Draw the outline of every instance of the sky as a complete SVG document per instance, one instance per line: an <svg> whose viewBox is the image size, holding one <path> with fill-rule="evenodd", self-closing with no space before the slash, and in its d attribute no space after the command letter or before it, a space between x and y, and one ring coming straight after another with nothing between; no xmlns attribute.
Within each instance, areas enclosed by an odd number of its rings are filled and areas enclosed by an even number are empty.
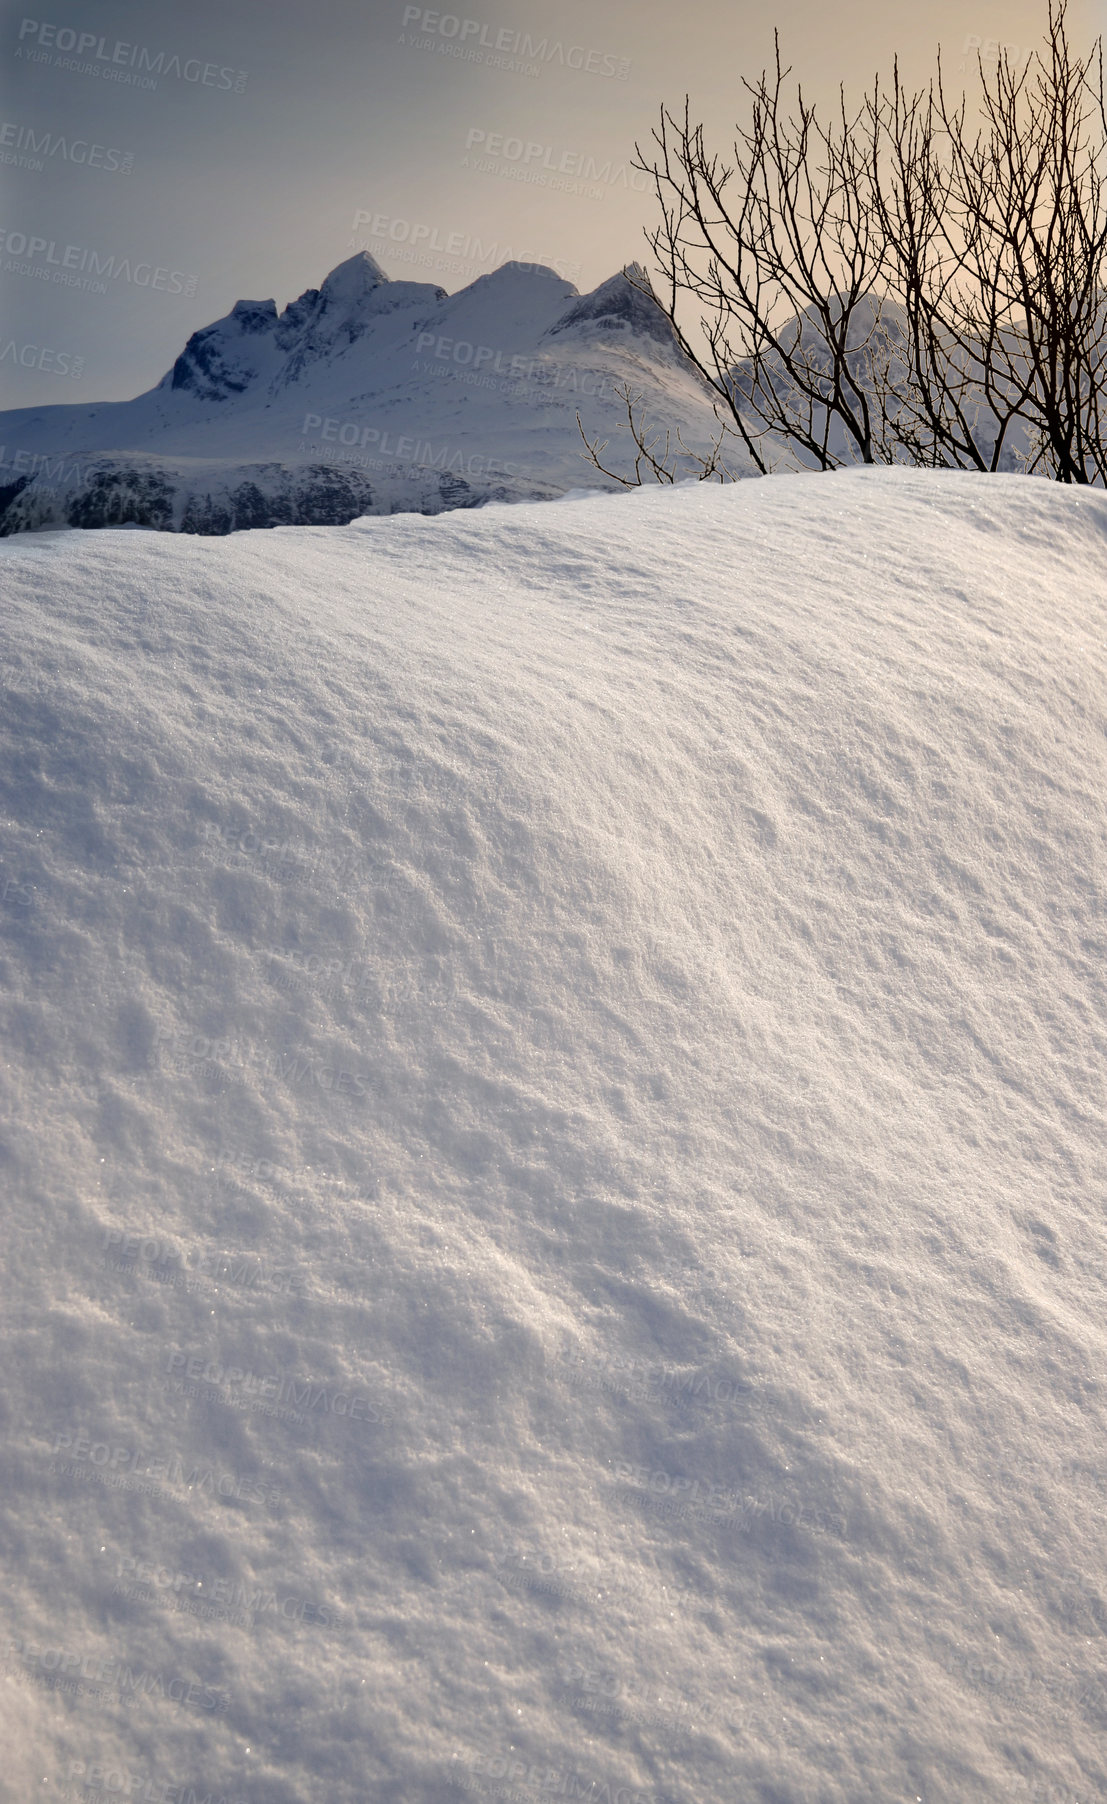
<svg viewBox="0 0 1107 1804"><path fill-rule="evenodd" d="M815 98L860 92L897 55L909 79L925 79L940 43L947 70L974 69L975 44L1028 51L1040 38L1044 7L1018 0L890 6L863 0L832 7L796 0L765 8L725 0L648 10L630 0L571 0L551 9L529 0L460 0L454 13L392 0L198 0L19 0L0 14L0 406L125 399L156 384L194 331L227 313L238 298L274 299L281 308L356 250L369 249L392 277L433 281L452 293L510 257L551 265L585 293L645 250L644 233L656 214L645 176L632 168L635 142L646 144L661 107L690 103L721 152L742 116L742 79L762 69L778 29L784 54ZM1089 43L1102 22L1088 3L1070 8L1073 43Z"/></svg>

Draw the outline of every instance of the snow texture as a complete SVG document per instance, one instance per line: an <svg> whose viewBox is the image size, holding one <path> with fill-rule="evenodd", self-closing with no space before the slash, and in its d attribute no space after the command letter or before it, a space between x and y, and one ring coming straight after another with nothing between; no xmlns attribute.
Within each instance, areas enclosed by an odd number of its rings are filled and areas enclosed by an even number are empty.
<svg viewBox="0 0 1107 1804"><path fill-rule="evenodd" d="M618 1804L952 1804L1107 1796L1105 1033L1105 496L1023 480L883 469L206 537L115 531L11 537L0 548L6 629L0 856L5 1218L3 1515L9 1582L0 1682L6 1797L368 1804L591 1798Z"/></svg>

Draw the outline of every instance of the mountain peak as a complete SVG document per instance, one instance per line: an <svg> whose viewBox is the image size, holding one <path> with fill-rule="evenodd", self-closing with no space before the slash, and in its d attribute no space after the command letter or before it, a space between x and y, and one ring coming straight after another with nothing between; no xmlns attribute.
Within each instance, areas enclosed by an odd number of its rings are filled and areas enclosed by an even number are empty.
<svg viewBox="0 0 1107 1804"><path fill-rule="evenodd" d="M639 263L629 263L625 272L618 272L590 294L580 297L550 329L549 337L574 329L578 335L616 334L648 338L671 349L677 346L672 326L658 305L649 297L652 291L647 273Z"/></svg>
<svg viewBox="0 0 1107 1804"><path fill-rule="evenodd" d="M507 280L520 279L527 280L531 279L552 280L562 282L563 286L573 289L574 285L564 280L551 266L514 260L508 260L478 279L481 283L501 285Z"/></svg>
<svg viewBox="0 0 1107 1804"><path fill-rule="evenodd" d="M360 251L333 268L321 285L320 294L331 304L355 302L382 284L390 282L386 273L368 251Z"/></svg>
<svg viewBox="0 0 1107 1804"><path fill-rule="evenodd" d="M278 317L275 303L273 299L261 301L242 299L236 301L228 317L238 323L246 331L264 331L276 323Z"/></svg>

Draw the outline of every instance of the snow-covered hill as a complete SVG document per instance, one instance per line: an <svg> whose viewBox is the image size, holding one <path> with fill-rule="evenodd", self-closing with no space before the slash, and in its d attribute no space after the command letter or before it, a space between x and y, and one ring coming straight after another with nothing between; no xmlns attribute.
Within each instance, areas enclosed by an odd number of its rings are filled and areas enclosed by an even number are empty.
<svg viewBox="0 0 1107 1804"><path fill-rule="evenodd" d="M625 381L644 395L652 416L708 443L714 424L705 390L681 356L666 321L620 274L586 297L550 270L510 262L451 297L432 284L390 280L369 254L360 252L278 314L274 301L239 300L226 317L197 332L156 388L130 402L14 410L0 415L0 535L57 524L85 527L130 523L208 535L273 524L345 523L359 515L404 510L435 512L491 499L548 498L590 481L608 487L582 456L578 409L591 435L614 435L626 411L615 390Z"/></svg>
<svg viewBox="0 0 1107 1804"><path fill-rule="evenodd" d="M3 1508L9 1579L0 1708L8 1798L243 1799L256 1804L456 1804L461 1798L719 1804L953 1804L1102 1798L1106 1787L1107 1137L1104 1133L1107 497L1039 483L885 470L200 538L112 531L10 538L0 549L6 616L0 877L4 1121Z"/></svg>

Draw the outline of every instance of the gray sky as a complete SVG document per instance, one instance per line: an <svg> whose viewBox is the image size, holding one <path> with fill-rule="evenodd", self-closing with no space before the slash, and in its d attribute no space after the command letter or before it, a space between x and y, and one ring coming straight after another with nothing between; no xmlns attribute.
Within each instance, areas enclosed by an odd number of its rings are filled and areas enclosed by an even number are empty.
<svg viewBox="0 0 1107 1804"><path fill-rule="evenodd" d="M392 276L437 282L451 293L508 256L552 264L585 291L638 255L655 206L629 165L635 139L645 143L661 103L681 105L686 91L722 151L740 112L740 77L762 68L778 27L785 55L815 95L830 95L843 80L854 93L898 52L910 76L929 74L937 43L955 71L971 38L1029 48L1039 42L1045 6L1013 0L895 6L880 0L778 0L770 6L706 0L646 10L638 0L451 0L425 11L396 0L24 0L0 10L0 231L0 406L126 398L154 385L194 330L225 314L238 297L274 298L280 308L358 248L369 248ZM1080 48L1102 27L1098 11L1087 1L1070 9L1071 39Z"/></svg>

